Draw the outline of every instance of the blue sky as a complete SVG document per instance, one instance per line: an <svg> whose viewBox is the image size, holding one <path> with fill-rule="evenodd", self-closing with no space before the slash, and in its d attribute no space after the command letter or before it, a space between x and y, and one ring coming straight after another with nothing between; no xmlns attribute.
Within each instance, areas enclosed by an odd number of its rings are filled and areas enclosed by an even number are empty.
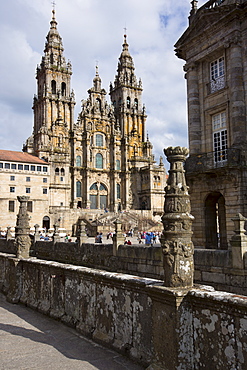
<svg viewBox="0 0 247 370"><path fill-rule="evenodd" d="M87 90L91 87L95 72L95 65L97 59L103 87L109 92L109 83L114 80L118 61L122 48L124 30L126 26L130 53L134 59L136 76L142 79L143 87L143 98L148 116L146 126L156 159L163 155L163 148L170 146L188 146L187 133L186 88L183 69L184 62L176 57L174 51L174 44L188 26L188 17L191 7L190 0L80 0L56 0L56 16L59 32L63 39L64 53L66 59L71 61L73 70L72 84L76 97L76 108L75 121L80 110L81 100L87 98ZM45 39L50 25L52 5L48 0L12 0L7 2L1 1L0 8L0 43L1 47L0 70L0 128L0 149L21 150L23 143L31 135L33 123L32 100L36 90L35 72L43 54ZM205 1L199 1L200 7Z"/></svg>

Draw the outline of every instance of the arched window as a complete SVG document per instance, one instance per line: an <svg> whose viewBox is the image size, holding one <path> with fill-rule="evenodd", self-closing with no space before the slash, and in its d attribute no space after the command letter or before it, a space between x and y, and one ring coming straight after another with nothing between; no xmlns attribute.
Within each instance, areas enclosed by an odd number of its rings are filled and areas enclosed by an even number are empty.
<svg viewBox="0 0 247 370"><path fill-rule="evenodd" d="M101 183L93 183L90 187L90 208L93 209L104 209L107 207L108 195L107 189L105 185Z"/></svg>
<svg viewBox="0 0 247 370"><path fill-rule="evenodd" d="M56 94L56 81L54 80L52 80L51 83L52 94Z"/></svg>
<svg viewBox="0 0 247 370"><path fill-rule="evenodd" d="M103 190L107 190L106 186L104 184L100 183L99 189L100 191Z"/></svg>
<svg viewBox="0 0 247 370"><path fill-rule="evenodd" d="M130 108L130 104L131 100L130 102L130 97L127 97L127 108Z"/></svg>
<svg viewBox="0 0 247 370"><path fill-rule="evenodd" d="M54 57L52 52L50 55L50 63L53 64L54 64Z"/></svg>
<svg viewBox="0 0 247 370"><path fill-rule="evenodd" d="M91 185L90 190L98 190L98 188L97 183L95 183Z"/></svg>
<svg viewBox="0 0 247 370"><path fill-rule="evenodd" d="M139 99L135 98L134 103L135 108L138 109L138 100Z"/></svg>
<svg viewBox="0 0 247 370"><path fill-rule="evenodd" d="M116 161L116 170L120 170L120 161L118 158Z"/></svg>
<svg viewBox="0 0 247 370"><path fill-rule="evenodd" d="M81 197L81 183L82 182L78 181L76 183L76 197Z"/></svg>
<svg viewBox="0 0 247 370"><path fill-rule="evenodd" d="M101 134L96 134L96 146L98 146L102 147L103 145L103 135Z"/></svg>
<svg viewBox="0 0 247 370"><path fill-rule="evenodd" d="M95 167L99 169L103 169L103 158L102 154L98 153L96 154L95 163Z"/></svg>
<svg viewBox="0 0 247 370"><path fill-rule="evenodd" d="M117 184L117 199L120 199L121 197L120 188L120 184Z"/></svg>
<svg viewBox="0 0 247 370"><path fill-rule="evenodd" d="M56 168L55 171L55 175L57 175L58 177L59 173L59 168Z"/></svg>
<svg viewBox="0 0 247 370"><path fill-rule="evenodd" d="M217 192L213 192L208 195L205 201L205 230L206 244L206 248L211 248L216 249L218 248L223 249L227 249L227 242L226 223L225 200L221 193Z"/></svg>
<svg viewBox="0 0 247 370"><path fill-rule="evenodd" d="M92 156L92 151L90 149L90 161L91 163L93 159Z"/></svg>
<svg viewBox="0 0 247 370"><path fill-rule="evenodd" d="M101 101L98 97L96 100L96 106L100 111L101 109Z"/></svg>
<svg viewBox="0 0 247 370"><path fill-rule="evenodd" d="M65 171L64 168L61 168L61 176L64 176L65 175Z"/></svg>
<svg viewBox="0 0 247 370"><path fill-rule="evenodd" d="M61 85L61 92L62 96L66 96L66 86L65 82L62 82Z"/></svg>
<svg viewBox="0 0 247 370"><path fill-rule="evenodd" d="M76 167L81 167L81 157L82 156L78 155L76 157Z"/></svg>

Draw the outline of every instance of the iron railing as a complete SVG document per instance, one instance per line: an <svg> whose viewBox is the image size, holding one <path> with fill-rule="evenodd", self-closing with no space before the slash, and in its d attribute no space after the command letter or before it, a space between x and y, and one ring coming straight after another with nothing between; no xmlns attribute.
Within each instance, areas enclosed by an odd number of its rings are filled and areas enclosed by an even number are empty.
<svg viewBox="0 0 247 370"><path fill-rule="evenodd" d="M223 151L221 156L219 152L212 152L196 154L192 154L186 159L185 169L187 173L196 172L200 173L210 171L219 168L227 168L238 167L246 164L244 158L241 157L241 153L240 149L230 148L232 149L227 149Z"/></svg>

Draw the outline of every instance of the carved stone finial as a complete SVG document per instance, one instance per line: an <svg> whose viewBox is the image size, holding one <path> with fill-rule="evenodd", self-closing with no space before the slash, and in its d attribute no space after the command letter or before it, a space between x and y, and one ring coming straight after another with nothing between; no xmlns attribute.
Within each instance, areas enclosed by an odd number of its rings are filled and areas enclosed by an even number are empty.
<svg viewBox="0 0 247 370"><path fill-rule="evenodd" d="M197 10L197 6L198 2L197 0L192 0L191 3L192 8L191 9L190 15L191 15L195 14Z"/></svg>
<svg viewBox="0 0 247 370"><path fill-rule="evenodd" d="M27 203L29 199L29 196L18 196L17 198L20 203L19 212L17 216L17 220L15 230L15 243L17 250L17 257L20 258L29 258L29 254L31 243L29 221L29 216L27 210Z"/></svg>
<svg viewBox="0 0 247 370"><path fill-rule="evenodd" d="M165 274L164 285L170 287L191 287L193 284L193 274L194 270L193 257L194 248L191 239L192 233L191 229L193 217L190 213L190 201L184 173L183 164L189 152L188 148L178 147L168 147L164 152L170 165L169 175L165 192L164 213L162 217L162 221L164 228L161 238L161 243L164 259L164 272Z"/></svg>

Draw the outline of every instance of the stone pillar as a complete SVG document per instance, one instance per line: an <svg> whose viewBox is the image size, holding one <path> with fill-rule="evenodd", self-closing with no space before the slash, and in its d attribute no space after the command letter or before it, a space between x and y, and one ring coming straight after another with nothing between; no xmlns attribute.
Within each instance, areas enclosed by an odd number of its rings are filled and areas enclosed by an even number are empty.
<svg viewBox="0 0 247 370"><path fill-rule="evenodd" d="M187 97L188 107L188 127L189 141L190 153L191 155L196 154L201 152L201 125L200 104L199 95L198 72L198 68L196 64L187 64L183 67L186 73L187 85L187 93L188 99Z"/></svg>
<svg viewBox="0 0 247 370"><path fill-rule="evenodd" d="M29 196L18 196L17 198L20 203L19 212L17 216L17 221L15 229L15 243L17 251L17 258L29 258L29 253L31 244L30 231L29 220L29 216L27 212L27 203L29 199Z"/></svg>
<svg viewBox="0 0 247 370"><path fill-rule="evenodd" d="M86 223L82 220L84 219L79 218L78 221L78 225L77 238L77 242L78 242L80 246L81 244L86 242L88 237L87 238L86 227Z"/></svg>
<svg viewBox="0 0 247 370"><path fill-rule="evenodd" d="M8 240L12 239L11 228L12 227L7 227L6 240Z"/></svg>
<svg viewBox="0 0 247 370"><path fill-rule="evenodd" d="M36 242L40 240L40 235L38 229L39 229L39 225L37 224L34 225L35 230L34 237L34 242Z"/></svg>
<svg viewBox="0 0 247 370"><path fill-rule="evenodd" d="M117 254L118 246L124 244L125 238L123 235L122 230L122 222L118 219L114 222L115 226L115 232L113 236L113 255L116 256Z"/></svg>
<svg viewBox="0 0 247 370"><path fill-rule="evenodd" d="M170 165L169 175L165 189L165 196L164 213L162 217L162 221L164 228L161 238L161 246L163 251L164 275L164 285L168 287L184 287L188 288L193 286L194 263L193 258L194 247L191 239L192 233L191 229L193 217L190 213L190 201L184 173L183 165L189 152L188 148L176 147L168 147L164 152Z"/></svg>
<svg viewBox="0 0 247 370"><path fill-rule="evenodd" d="M53 226L54 226L53 240L54 242L55 243L60 241L60 238L58 230L58 229L60 225L58 220Z"/></svg>
<svg viewBox="0 0 247 370"><path fill-rule="evenodd" d="M244 58L241 45L240 37L236 34L230 42L232 41L230 48L230 64L229 62L230 70L230 100L231 104L230 107L231 121L233 140L233 144L238 145L245 140L246 136L246 115L244 83L243 76L244 76L243 67L243 58Z"/></svg>
<svg viewBox="0 0 247 370"><path fill-rule="evenodd" d="M231 220L234 222L234 229L235 235L233 235L230 241L232 253L232 267L238 269L243 269L245 268L244 263L244 255L247 251L247 236L245 235L246 231L244 227L245 223L247 219L239 213Z"/></svg>

